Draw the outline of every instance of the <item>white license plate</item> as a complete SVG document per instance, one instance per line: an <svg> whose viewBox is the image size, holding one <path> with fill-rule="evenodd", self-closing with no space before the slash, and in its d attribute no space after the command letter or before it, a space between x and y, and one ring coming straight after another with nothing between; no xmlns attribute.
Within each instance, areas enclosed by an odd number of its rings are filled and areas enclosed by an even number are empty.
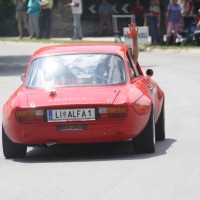
<svg viewBox="0 0 200 200"><path fill-rule="evenodd" d="M95 120L95 109L93 108L85 108L83 109L57 109L47 110L47 118L49 122L58 121L78 121L83 120L81 121L88 120Z"/></svg>

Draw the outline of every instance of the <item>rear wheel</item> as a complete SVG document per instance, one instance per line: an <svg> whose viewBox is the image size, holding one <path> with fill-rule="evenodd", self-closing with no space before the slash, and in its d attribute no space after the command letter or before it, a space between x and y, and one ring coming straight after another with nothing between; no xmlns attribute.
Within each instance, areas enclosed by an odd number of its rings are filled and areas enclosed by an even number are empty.
<svg viewBox="0 0 200 200"><path fill-rule="evenodd" d="M5 157L8 158L21 158L26 156L27 146L22 144L18 144L11 141L7 136L4 130L3 125L2 127L2 138L3 152Z"/></svg>
<svg viewBox="0 0 200 200"><path fill-rule="evenodd" d="M163 102L162 109L158 120L156 126L156 139L157 141L161 141L165 140L165 109L164 100Z"/></svg>
<svg viewBox="0 0 200 200"><path fill-rule="evenodd" d="M135 153L153 153L155 150L155 124L153 108L152 107L149 119L146 127L142 133L138 136L132 140L133 144L133 148Z"/></svg>

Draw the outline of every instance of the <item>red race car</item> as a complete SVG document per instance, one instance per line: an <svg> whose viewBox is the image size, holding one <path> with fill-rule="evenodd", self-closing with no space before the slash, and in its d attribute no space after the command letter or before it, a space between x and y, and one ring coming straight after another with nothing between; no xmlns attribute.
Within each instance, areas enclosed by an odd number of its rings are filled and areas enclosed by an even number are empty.
<svg viewBox="0 0 200 200"><path fill-rule="evenodd" d="M26 156L27 146L48 146L54 144L93 143L132 140L134 152L139 153L152 153L155 149L155 140L165 140L164 113L164 93L160 87L151 78L153 71L149 68L144 75L139 63L135 62L132 49L124 44L83 44L59 45L44 47L35 52L30 59L26 72L23 77L23 83L11 96L3 106L2 139L4 156L7 158L17 158Z"/></svg>

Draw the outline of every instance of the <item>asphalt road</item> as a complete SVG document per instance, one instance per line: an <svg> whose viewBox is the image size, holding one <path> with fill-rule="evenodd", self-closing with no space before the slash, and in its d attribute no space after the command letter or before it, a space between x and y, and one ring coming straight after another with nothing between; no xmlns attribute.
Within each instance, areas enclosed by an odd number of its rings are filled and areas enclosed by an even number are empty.
<svg viewBox="0 0 200 200"><path fill-rule="evenodd" d="M200 50L193 51L165 50L159 51L156 50L152 51L140 52L139 61L144 71L151 67L154 71L154 79L164 89L166 96L166 141L156 143L156 152L153 154L144 154L140 155L132 154L131 143L125 142L114 144L87 145L55 146L48 148L28 148L28 153L25 159L8 160L4 158L2 151L2 146L0 143L0 200L33 200L37 199L48 200L130 200L199 200L200 198L200 130L199 126L200 120L200 95L199 91L200 81ZM0 112L2 112L2 105L13 91L17 88L20 83L19 75L24 72L29 58L32 53L43 44L10 43L0 42ZM0 122L2 118L0 114Z"/></svg>

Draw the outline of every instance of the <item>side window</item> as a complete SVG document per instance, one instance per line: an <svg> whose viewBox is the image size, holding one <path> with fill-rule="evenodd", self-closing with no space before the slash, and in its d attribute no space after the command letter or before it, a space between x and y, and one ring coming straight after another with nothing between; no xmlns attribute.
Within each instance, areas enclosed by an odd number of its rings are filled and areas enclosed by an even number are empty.
<svg viewBox="0 0 200 200"><path fill-rule="evenodd" d="M134 71L132 67L130 62L129 61L128 59L128 64L130 73L130 77L132 80L135 76L134 75Z"/></svg>

